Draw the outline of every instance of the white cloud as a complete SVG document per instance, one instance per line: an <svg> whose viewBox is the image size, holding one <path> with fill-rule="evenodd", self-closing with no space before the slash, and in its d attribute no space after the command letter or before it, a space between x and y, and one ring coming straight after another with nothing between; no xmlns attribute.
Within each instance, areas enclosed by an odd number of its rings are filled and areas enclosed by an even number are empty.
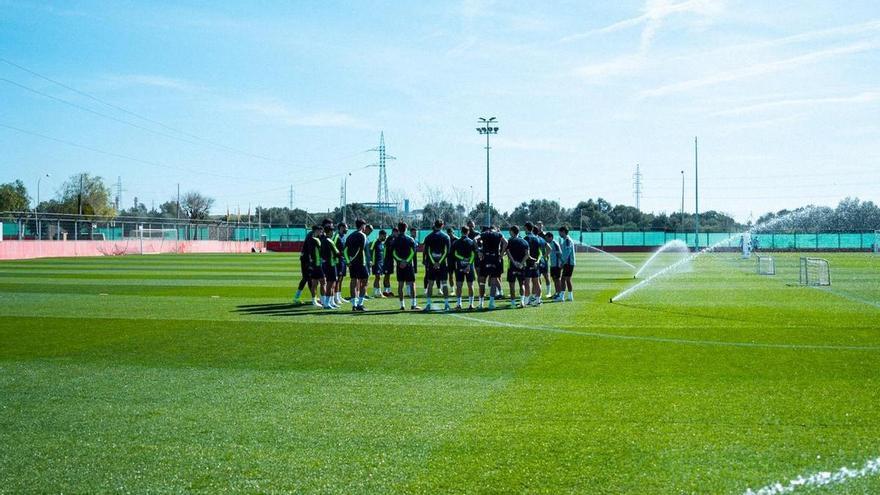
<svg viewBox="0 0 880 495"><path fill-rule="evenodd" d="M275 122L290 126L315 127L369 128L358 119L346 113L331 111L325 111L309 113L297 112L292 110L282 102L272 99L258 99L234 105L237 109L245 111L264 118L269 118Z"/></svg>
<svg viewBox="0 0 880 495"><path fill-rule="evenodd" d="M600 28L562 38L559 42L571 42L597 35L606 34L628 29L639 26L644 25L641 35L640 50L646 50L652 42L664 19L675 14L694 14L705 17L716 17L724 11L724 3L720 0L687 0L675 3L670 0L647 0L642 9L642 14L635 17L616 22L610 25Z"/></svg>
<svg viewBox="0 0 880 495"><path fill-rule="evenodd" d="M640 53L635 55L626 55L615 58L609 61L586 65L575 69L576 74L590 80L601 80L610 77L638 73L650 63L648 58Z"/></svg>
<svg viewBox="0 0 880 495"><path fill-rule="evenodd" d="M112 84L120 86L148 86L187 92L198 90L200 86L185 80L158 75L140 74L127 74L123 75L110 75L105 78Z"/></svg>
<svg viewBox="0 0 880 495"><path fill-rule="evenodd" d="M820 50L789 58L751 65L728 71L699 78L687 80L658 87L640 92L638 98L658 97L738 80L791 70L803 66L813 64L841 56L870 51L880 48L880 43L855 43L838 47Z"/></svg>
<svg viewBox="0 0 880 495"><path fill-rule="evenodd" d="M740 115L745 114L765 111L779 108L804 107L832 104L869 103L880 102L880 91L869 91L852 95L810 98L793 98L783 99L742 106L722 111L716 112L715 115L724 116Z"/></svg>

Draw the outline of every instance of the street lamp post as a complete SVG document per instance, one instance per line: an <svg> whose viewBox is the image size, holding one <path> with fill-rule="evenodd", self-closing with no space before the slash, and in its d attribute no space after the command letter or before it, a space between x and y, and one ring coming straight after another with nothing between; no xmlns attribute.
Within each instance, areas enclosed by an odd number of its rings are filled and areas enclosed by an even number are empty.
<svg viewBox="0 0 880 495"><path fill-rule="evenodd" d="M41 227L40 222L38 216L38 207L40 203L40 187L42 179L52 177L47 173L38 177L37 190L37 194L36 203L34 209L35 218L35 222L37 230L37 237L40 241L42 237Z"/></svg>
<svg viewBox="0 0 880 495"><path fill-rule="evenodd" d="M684 232L684 218L685 196L685 171L681 170L682 183L681 206L680 215L681 231Z"/></svg>
<svg viewBox="0 0 880 495"><path fill-rule="evenodd" d="M349 172L343 177L343 188L342 195L343 199L342 212L342 223L346 223L347 203L347 178L353 174Z"/></svg>
<svg viewBox="0 0 880 495"><path fill-rule="evenodd" d="M490 143L489 139L490 135L498 133L499 127L496 126L498 122L496 118L492 117L488 119L482 117L477 120L481 126L476 128L479 133L486 136L486 222L486 226L492 226L491 212L490 191Z"/></svg>

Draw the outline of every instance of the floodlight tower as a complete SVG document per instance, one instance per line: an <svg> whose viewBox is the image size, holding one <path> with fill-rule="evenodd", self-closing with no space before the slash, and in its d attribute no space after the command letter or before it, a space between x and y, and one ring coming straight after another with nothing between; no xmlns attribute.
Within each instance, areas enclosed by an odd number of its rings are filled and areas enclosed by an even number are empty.
<svg viewBox="0 0 880 495"><path fill-rule="evenodd" d="M379 179L377 193L377 198L376 202L381 205L388 205L390 202L390 197L388 189L388 184L386 170L386 160L394 160L397 158L386 154L386 148L384 138L384 130L380 134L379 148L374 148L368 151L378 152L379 156L379 160L377 164L379 169Z"/></svg>
<svg viewBox="0 0 880 495"><path fill-rule="evenodd" d="M491 226L492 222L491 213L490 190L490 135L497 134L499 129L497 120L495 117L487 118L482 117L477 120L481 126L476 128L479 134L486 136L486 216L486 225Z"/></svg>
<svg viewBox="0 0 880 495"><path fill-rule="evenodd" d="M699 251L699 185L698 162L698 140L695 135L694 142L694 157L695 179L695 217L694 215L695 223L695 251Z"/></svg>

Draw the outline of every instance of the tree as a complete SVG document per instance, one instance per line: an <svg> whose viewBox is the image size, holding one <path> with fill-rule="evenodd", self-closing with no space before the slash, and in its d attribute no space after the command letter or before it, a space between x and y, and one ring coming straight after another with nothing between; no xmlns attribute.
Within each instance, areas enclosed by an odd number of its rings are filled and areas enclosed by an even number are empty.
<svg viewBox="0 0 880 495"><path fill-rule="evenodd" d="M78 214L107 217L114 217L116 213L111 200L111 191L100 176L92 176L87 173L79 173L71 176L61 187L56 201L47 203L47 211L57 213Z"/></svg>
<svg viewBox="0 0 880 495"><path fill-rule="evenodd" d="M180 205L181 213L191 220L201 220L208 219L211 209L214 203L214 199L195 191L189 191L182 196Z"/></svg>
<svg viewBox="0 0 880 495"><path fill-rule="evenodd" d="M485 201L484 201L477 204L467 215L467 220L473 220L476 226L478 227L482 226L485 222L487 210ZM491 214L493 223L500 225L505 223L505 218L493 205L489 211Z"/></svg>
<svg viewBox="0 0 880 495"><path fill-rule="evenodd" d="M382 215L375 209L359 203L349 203L346 207L346 221L349 225L353 225L354 221L358 218L364 219L368 224L381 225L382 221ZM337 207L331 213L330 218L337 224L342 222L343 217L341 208Z"/></svg>
<svg viewBox="0 0 880 495"><path fill-rule="evenodd" d="M557 201L542 199L533 199L528 202L523 202L510 213L509 220L511 223L521 225L528 221L535 223L542 220L546 226L556 226L563 222L565 217L564 212Z"/></svg>
<svg viewBox="0 0 880 495"><path fill-rule="evenodd" d="M17 180L13 182L0 185L0 211L26 211L29 207L29 199L26 188L21 180Z"/></svg>
<svg viewBox="0 0 880 495"><path fill-rule="evenodd" d="M599 231L607 227L611 226L613 222L609 213L612 209L611 205L601 198L596 201L590 199L585 202L579 202L576 206L568 215L568 221L571 228L582 228L594 231Z"/></svg>
<svg viewBox="0 0 880 495"><path fill-rule="evenodd" d="M464 208L459 205L458 207L447 201L443 200L438 202L426 204L423 209L422 216L422 226L427 228L433 225L434 221L438 219L442 220L451 226L462 223L464 215Z"/></svg>

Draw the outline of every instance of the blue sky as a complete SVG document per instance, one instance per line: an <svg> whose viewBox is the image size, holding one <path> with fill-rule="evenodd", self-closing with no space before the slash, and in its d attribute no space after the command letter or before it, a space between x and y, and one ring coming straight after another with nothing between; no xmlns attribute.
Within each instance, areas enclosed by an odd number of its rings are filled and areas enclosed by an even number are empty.
<svg viewBox="0 0 880 495"><path fill-rule="evenodd" d="M315 211L337 206L341 174L350 171L349 201L375 201L378 173L369 167L380 131L384 130L389 153L397 157L387 169L392 192L420 204L438 188L451 200L482 201L485 187L483 141L475 129L478 116L498 116L501 129L493 144L493 203L504 211L529 198L555 199L570 207L582 199L601 196L614 203L633 204L632 177L637 162L644 176L643 210L675 212L680 206L681 170L686 170L686 210L693 210L693 136L700 136L701 210L718 209L745 221L753 214L811 203L832 205L847 195L880 201L880 5L876 1L850 2L689 0L597 2L429 2L39 2L0 0L0 57L117 106L112 108L0 61L0 183L21 177L32 190L44 172L43 196L51 195L66 176L86 169L113 182L122 175L124 207L136 196L148 206L171 198L177 188L202 191L216 199L215 212L287 204L289 186L294 185L296 206Z"/></svg>

